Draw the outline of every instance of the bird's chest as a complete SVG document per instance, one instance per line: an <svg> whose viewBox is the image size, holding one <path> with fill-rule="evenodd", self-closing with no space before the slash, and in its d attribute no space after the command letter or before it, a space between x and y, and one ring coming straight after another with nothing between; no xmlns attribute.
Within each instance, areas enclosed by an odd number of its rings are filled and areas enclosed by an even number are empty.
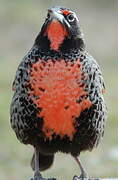
<svg viewBox="0 0 118 180"><path fill-rule="evenodd" d="M88 93L84 91L84 86L83 81L82 81L84 77L82 74L81 69L81 65L79 59L75 61L72 62L63 60L63 59L58 60L54 60L48 59L50 60L46 61L40 59L34 64L33 65L30 74L30 83L31 89L29 93L33 101L40 110L37 115L39 117L43 118L43 125L42 130L47 138L51 139L54 135L58 135L62 137L67 136L71 139L72 139L78 125L75 118L79 117L82 111L91 106L90 100L86 98Z"/></svg>

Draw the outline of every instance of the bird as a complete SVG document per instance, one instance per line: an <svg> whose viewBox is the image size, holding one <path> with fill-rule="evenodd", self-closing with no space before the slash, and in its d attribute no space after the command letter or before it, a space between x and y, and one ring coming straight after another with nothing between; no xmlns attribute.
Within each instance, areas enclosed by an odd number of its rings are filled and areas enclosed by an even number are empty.
<svg viewBox="0 0 118 180"><path fill-rule="evenodd" d="M80 176L73 176L73 180L89 177L80 160L80 153L87 150L92 151L100 142L103 138L107 115L107 107L106 102L104 99L105 85L101 70L95 59L91 56L87 50L82 29L81 31L80 19L73 10L65 7L56 6L48 9L46 17L40 31L37 36L32 47L24 57L17 68L15 78L12 87L14 93L11 101L10 110L10 119L11 125L19 141L24 144L31 144L34 148L34 153L31 162L31 166L34 171L34 176L32 180L47 180L42 176L41 172L51 167L53 163L55 154L59 151L65 154L71 154L79 166L81 171ZM48 180L53 180L56 178L48 178Z"/></svg>

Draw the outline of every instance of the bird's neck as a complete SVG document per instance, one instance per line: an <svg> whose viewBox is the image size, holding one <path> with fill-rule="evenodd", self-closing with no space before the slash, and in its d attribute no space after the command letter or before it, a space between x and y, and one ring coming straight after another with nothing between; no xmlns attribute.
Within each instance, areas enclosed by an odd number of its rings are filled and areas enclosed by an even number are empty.
<svg viewBox="0 0 118 180"><path fill-rule="evenodd" d="M82 38L73 38L75 37L68 38L66 37L63 41L61 45L60 43L60 47L56 50L57 49L52 49L52 45L50 40L47 35L43 36L45 35L39 34L36 39L35 42L34 46L35 44L40 49L45 52L49 51L53 51L51 50L61 53L68 53L74 50L78 50L83 51L85 50L85 46L84 41Z"/></svg>

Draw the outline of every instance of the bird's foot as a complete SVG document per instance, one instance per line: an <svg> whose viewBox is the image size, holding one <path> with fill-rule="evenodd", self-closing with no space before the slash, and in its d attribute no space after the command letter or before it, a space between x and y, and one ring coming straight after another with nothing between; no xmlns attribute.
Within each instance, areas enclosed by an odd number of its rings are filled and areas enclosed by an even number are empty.
<svg viewBox="0 0 118 180"><path fill-rule="evenodd" d="M38 172L37 171L34 175L34 178L29 179L32 180L57 180L54 178L47 178L47 179L42 177L40 173Z"/></svg>
<svg viewBox="0 0 118 180"><path fill-rule="evenodd" d="M31 180L57 180L54 178L47 178L47 179L42 177L36 176L35 177L30 179Z"/></svg>
<svg viewBox="0 0 118 180"><path fill-rule="evenodd" d="M75 175L73 178L73 180L84 180L88 179L88 174L86 173L83 174L83 172L79 177Z"/></svg>

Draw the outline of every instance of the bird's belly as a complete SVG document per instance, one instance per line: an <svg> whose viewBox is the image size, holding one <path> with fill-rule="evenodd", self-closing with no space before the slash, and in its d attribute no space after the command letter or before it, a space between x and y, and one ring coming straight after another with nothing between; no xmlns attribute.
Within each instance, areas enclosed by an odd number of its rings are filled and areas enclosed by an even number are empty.
<svg viewBox="0 0 118 180"><path fill-rule="evenodd" d="M30 86L31 84L30 96L35 104L36 104L37 108L41 109L42 110L38 112L37 116L43 118L43 125L42 130L47 138L51 139L53 135L58 135L62 137L66 135L67 136L71 139L72 139L78 125L75 119L80 116L80 113L91 106L91 102L90 101L87 97L87 92L84 91L84 85L82 84L82 80L81 65L79 59L77 61L73 62L65 62L62 58L62 60L55 61L51 60L45 61L39 59L39 61L33 65L30 74ZM79 100L82 98L81 102Z"/></svg>

